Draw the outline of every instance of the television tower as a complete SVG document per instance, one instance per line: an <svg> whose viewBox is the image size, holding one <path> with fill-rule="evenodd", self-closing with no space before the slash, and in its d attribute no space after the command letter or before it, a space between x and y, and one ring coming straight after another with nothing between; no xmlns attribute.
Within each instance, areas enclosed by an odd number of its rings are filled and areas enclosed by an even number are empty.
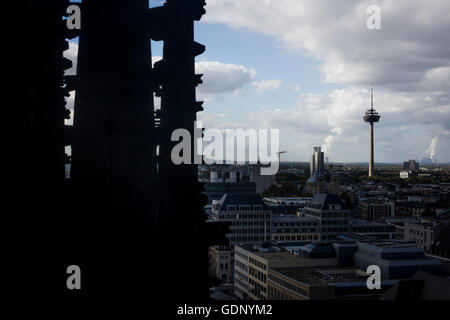
<svg viewBox="0 0 450 320"><path fill-rule="evenodd" d="M374 165L374 124L375 122L379 122L380 118L380 116L373 107L373 84L371 87L371 104L370 109L367 110L364 116L364 121L370 123L370 150L369 171L369 177L373 177Z"/></svg>

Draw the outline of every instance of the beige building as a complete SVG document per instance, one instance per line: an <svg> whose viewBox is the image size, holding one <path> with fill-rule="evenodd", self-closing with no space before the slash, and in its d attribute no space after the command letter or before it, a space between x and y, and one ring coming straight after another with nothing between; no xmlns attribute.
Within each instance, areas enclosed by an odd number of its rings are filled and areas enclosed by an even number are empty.
<svg viewBox="0 0 450 320"><path fill-rule="evenodd" d="M215 277L219 279L223 282L228 282L233 281L232 275L233 263L233 255L230 246L217 246L209 248L209 274L211 277Z"/></svg>
<svg viewBox="0 0 450 320"><path fill-rule="evenodd" d="M350 287L349 283L354 283L354 287L361 287L360 284L366 282L368 274L360 270L350 267L336 267L333 266L329 267L297 268L274 268L270 270L268 281L268 298L271 300L309 300L334 299L339 296L339 283L346 283L346 287ZM363 289L358 292L367 294L362 286ZM346 293L346 298L350 297Z"/></svg>
<svg viewBox="0 0 450 320"><path fill-rule="evenodd" d="M233 281L234 263L234 246L237 244L257 244L270 239L271 210L267 206L259 195L255 194L226 194L218 201L213 201L211 219L212 221L227 222L231 223L229 234L226 235L230 243L226 246L217 246L209 248L209 274L218 278L225 282Z"/></svg>
<svg viewBox="0 0 450 320"><path fill-rule="evenodd" d="M248 299L253 300L269 300L269 286L268 282L270 270L276 268L299 268L317 266L336 266L338 263L335 253L331 246L329 252L323 257L317 257L313 258L295 253L298 249L294 246L282 248L277 246L270 246L266 247L246 245L247 246L235 246L234 285L234 291L236 296L244 300Z"/></svg>

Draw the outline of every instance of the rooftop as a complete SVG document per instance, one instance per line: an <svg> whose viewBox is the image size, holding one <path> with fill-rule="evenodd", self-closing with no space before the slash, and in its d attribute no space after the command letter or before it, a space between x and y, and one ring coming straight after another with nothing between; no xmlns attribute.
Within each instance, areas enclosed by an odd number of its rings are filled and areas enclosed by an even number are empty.
<svg viewBox="0 0 450 320"><path fill-rule="evenodd" d="M330 205L339 205L341 209L341 210L345 210L346 208L344 204L340 198L337 194L323 193L317 193L313 198L308 206L308 207L317 209L326 210L331 210L331 209Z"/></svg>
<svg viewBox="0 0 450 320"><path fill-rule="evenodd" d="M223 195L219 202L219 207L220 205L219 211L227 211L228 205L258 205L262 206L263 210L268 210L268 206L265 204L260 195L252 193L241 193L237 194L233 193L231 194L227 194Z"/></svg>
<svg viewBox="0 0 450 320"><path fill-rule="evenodd" d="M349 267L342 267L332 266L330 267L319 267L297 268L273 268L272 271L299 282L312 286L327 286L341 282L351 282L356 283L361 282L366 286L367 274L355 268Z"/></svg>

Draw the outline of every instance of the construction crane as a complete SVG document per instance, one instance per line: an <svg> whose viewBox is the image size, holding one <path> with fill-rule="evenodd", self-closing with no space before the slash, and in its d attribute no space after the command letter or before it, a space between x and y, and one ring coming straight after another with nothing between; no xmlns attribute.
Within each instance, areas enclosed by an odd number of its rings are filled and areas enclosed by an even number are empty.
<svg viewBox="0 0 450 320"><path fill-rule="evenodd" d="M277 152L277 153L279 161L279 163L281 163L280 159L281 161L281 155L287 153L287 151L281 151Z"/></svg>

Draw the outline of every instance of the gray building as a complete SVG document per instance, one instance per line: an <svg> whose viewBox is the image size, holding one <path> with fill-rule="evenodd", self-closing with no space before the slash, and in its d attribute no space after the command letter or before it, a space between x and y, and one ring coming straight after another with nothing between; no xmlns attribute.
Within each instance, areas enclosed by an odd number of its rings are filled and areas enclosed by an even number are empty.
<svg viewBox="0 0 450 320"><path fill-rule="evenodd" d="M366 270L368 266L373 265L379 266L381 270L381 277L389 279L405 279L410 278L419 270L432 273L439 275L443 273L443 266L441 262L437 260L429 259L425 258L423 250L419 248L412 242L384 241L375 241L373 242L357 242L358 250L354 256L354 261L355 267L362 270Z"/></svg>
<svg viewBox="0 0 450 320"><path fill-rule="evenodd" d="M351 232L362 235L371 237L375 237L379 239L396 239L397 229L394 225L383 222L368 221L364 220L356 219L352 219L350 222L350 228Z"/></svg>
<svg viewBox="0 0 450 320"><path fill-rule="evenodd" d="M404 223L404 239L410 241L414 241L418 247L428 253L440 235L442 231L450 225L450 218L442 217L428 217L426 218L422 218L418 221L410 221Z"/></svg>
<svg viewBox="0 0 450 320"><path fill-rule="evenodd" d="M212 212L210 218L212 222L231 222L230 231L226 236L229 240L229 245L225 246L214 246L209 249L210 275L215 276L223 281L232 281L234 270L234 246L240 244L255 244L262 243L265 239L269 240L270 236L271 210L263 201L259 194L225 194L219 201L214 200L212 204Z"/></svg>
<svg viewBox="0 0 450 320"><path fill-rule="evenodd" d="M211 182L209 183L205 183L205 193L208 197L208 203L211 204L213 200L219 200L226 194L252 194L250 193L256 194L256 182Z"/></svg>
<svg viewBox="0 0 450 320"><path fill-rule="evenodd" d="M307 217L292 215L287 216L283 215L276 216L272 216L271 231L271 240L276 241L288 242L309 241L316 241L320 240L320 234L319 219L315 217Z"/></svg>
<svg viewBox="0 0 450 320"><path fill-rule="evenodd" d="M320 227L321 239L325 241L334 240L338 236L349 232L350 230L349 224L350 216L350 212L346 207L337 194L317 193L311 201L311 202L305 209L305 215L318 218L320 222Z"/></svg>
<svg viewBox="0 0 450 320"><path fill-rule="evenodd" d="M259 164L255 164L250 166L250 182L254 182L256 185L256 193L260 194L267 190L271 185L276 184L276 176L274 175L261 175L261 168L265 167L269 167L268 166Z"/></svg>
<svg viewBox="0 0 450 320"><path fill-rule="evenodd" d="M361 200L359 204L360 213L360 217L365 220L373 221L377 221L387 217L390 217L394 215L394 210L391 204L385 201L375 198L366 198Z"/></svg>
<svg viewBox="0 0 450 320"><path fill-rule="evenodd" d="M211 217L212 221L220 221L231 222L230 232L227 236L230 241L230 245L245 243L247 244L258 243L270 238L271 211L258 194L226 194L218 201L213 201L213 205Z"/></svg>
<svg viewBox="0 0 450 320"><path fill-rule="evenodd" d="M419 164L414 160L410 160L406 162L404 162L404 164L403 169L407 171L418 171L419 169Z"/></svg>

